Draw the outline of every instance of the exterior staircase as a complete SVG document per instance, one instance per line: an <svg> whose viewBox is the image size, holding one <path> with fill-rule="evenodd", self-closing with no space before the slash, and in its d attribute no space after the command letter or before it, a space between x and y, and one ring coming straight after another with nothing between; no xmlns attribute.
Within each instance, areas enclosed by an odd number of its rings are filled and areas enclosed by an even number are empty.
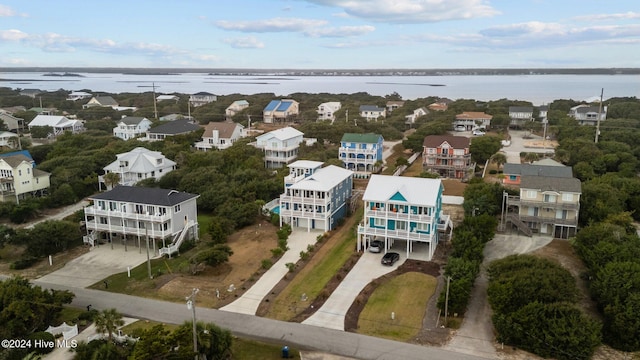
<svg viewBox="0 0 640 360"><path fill-rule="evenodd" d="M185 238L190 229L195 225L195 221L191 220L187 222L187 223L177 237L177 239L174 238L171 244L165 247L159 249L159 256L167 255L170 256L175 253L177 253Z"/></svg>
<svg viewBox="0 0 640 360"><path fill-rule="evenodd" d="M528 227L526 223L522 222L516 214L509 214L507 217L507 222L511 222L514 225L527 236L530 237L533 235L532 230Z"/></svg>

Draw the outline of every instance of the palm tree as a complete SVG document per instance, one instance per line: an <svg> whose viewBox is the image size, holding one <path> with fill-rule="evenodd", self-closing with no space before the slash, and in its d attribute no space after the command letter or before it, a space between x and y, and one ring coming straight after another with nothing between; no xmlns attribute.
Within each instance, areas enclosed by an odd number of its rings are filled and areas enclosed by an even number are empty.
<svg viewBox="0 0 640 360"><path fill-rule="evenodd" d="M120 181L121 180L120 175L120 174L112 172L111 172L104 175L104 180L108 188L112 188L116 186Z"/></svg>
<svg viewBox="0 0 640 360"><path fill-rule="evenodd" d="M539 160L539 156L537 153L529 152L525 154L524 159L527 162L532 163L535 161Z"/></svg>
<svg viewBox="0 0 640 360"><path fill-rule="evenodd" d="M498 152L492 156L492 160L491 161L497 165L499 171L503 164L507 163L507 159L505 154L500 152Z"/></svg>
<svg viewBox="0 0 640 360"><path fill-rule="evenodd" d="M101 312L94 318L94 322L96 329L97 333L108 333L108 339L110 343L113 339L113 334L117 329L119 327L124 325L124 321L122 318L122 314L118 313L117 310L112 308L113 309L106 309Z"/></svg>

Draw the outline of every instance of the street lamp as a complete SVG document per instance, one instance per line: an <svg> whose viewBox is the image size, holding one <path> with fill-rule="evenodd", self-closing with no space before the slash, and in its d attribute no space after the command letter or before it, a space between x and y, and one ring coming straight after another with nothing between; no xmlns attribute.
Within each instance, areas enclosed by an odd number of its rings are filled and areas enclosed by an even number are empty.
<svg viewBox="0 0 640 360"><path fill-rule="evenodd" d="M196 296L199 291L199 288L193 288L190 296L186 297L187 303L187 307L192 310L192 320L193 342L193 347L195 355L195 360L198 360L197 338L196 321Z"/></svg>

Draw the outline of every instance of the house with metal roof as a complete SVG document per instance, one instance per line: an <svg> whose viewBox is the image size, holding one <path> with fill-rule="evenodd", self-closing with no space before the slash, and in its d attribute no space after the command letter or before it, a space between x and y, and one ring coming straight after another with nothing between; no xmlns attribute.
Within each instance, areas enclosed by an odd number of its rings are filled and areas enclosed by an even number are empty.
<svg viewBox="0 0 640 360"><path fill-rule="evenodd" d="M84 242L93 246L103 242L120 243L126 246L136 247L140 250L148 245L154 257L164 255L170 255L177 252L182 242L190 238L197 239L198 235L197 209L196 200L200 195L166 189L126 186L118 186L109 191L89 197L90 204L84 208L84 213L87 235L82 238Z"/></svg>
<svg viewBox="0 0 640 360"><path fill-rule="evenodd" d="M196 131L201 129L201 127L187 119L180 119L178 120L170 121L149 129L146 133L146 137L139 140L148 141L160 141L172 136L188 134Z"/></svg>
<svg viewBox="0 0 640 360"><path fill-rule="evenodd" d="M15 133L8 131L0 131L0 147L10 148L11 149L15 149L19 147L20 145L19 135Z"/></svg>
<svg viewBox="0 0 640 360"><path fill-rule="evenodd" d="M329 120L333 122L336 118L334 113L341 109L341 102L326 102L319 104L316 111L318 115L317 120L322 121Z"/></svg>
<svg viewBox="0 0 640 360"><path fill-rule="evenodd" d="M374 105L361 105L359 108L359 115L364 118L368 121L372 120L376 120L379 118L386 118L386 108L382 108Z"/></svg>
<svg viewBox="0 0 640 360"><path fill-rule="evenodd" d="M372 175L363 196L364 210L363 220L357 229L357 251L367 250L372 240L383 240L385 253L394 248L400 249L404 246L405 258L413 258L431 261L439 240L438 230L449 220L442 213L442 200L443 186L440 179L378 175Z"/></svg>
<svg viewBox="0 0 640 360"><path fill-rule="evenodd" d="M57 136L63 134L66 130L75 134L81 132L85 130L82 121L78 120L72 120L67 118L63 116L45 115L37 115L28 125L29 130L31 130L35 127L43 127L47 126L52 128L52 132L49 136Z"/></svg>
<svg viewBox="0 0 640 360"><path fill-rule="evenodd" d="M510 224L530 236L534 233L546 234L558 238L566 239L575 236L579 217L581 186L580 180L572 177L533 175L521 175L519 196L510 196L505 192L504 197L506 210L501 219L501 227Z"/></svg>
<svg viewBox="0 0 640 360"><path fill-rule="evenodd" d="M476 163L471 159L470 144L471 142L469 138L461 136L441 135L430 135L424 138L422 155L423 161L423 170L435 173L445 178L453 178L463 180L467 180L472 177L474 172Z"/></svg>
<svg viewBox="0 0 640 360"><path fill-rule="evenodd" d="M217 96L213 94L206 92L197 92L199 93L192 94L189 98L189 102L193 107L197 107L201 106L217 101Z"/></svg>
<svg viewBox="0 0 640 360"><path fill-rule="evenodd" d="M73 101L81 100L89 98L91 98L93 95L89 93L80 91L72 91L68 96L66 100Z"/></svg>
<svg viewBox="0 0 640 360"><path fill-rule="evenodd" d="M456 129L463 126L465 131L470 131L481 128L485 129L489 129L491 125L491 121L494 116L481 112L462 112L461 114L457 114L453 123L453 128Z"/></svg>
<svg viewBox="0 0 640 360"><path fill-rule="evenodd" d="M150 178L158 180L171 171L175 170L176 166L175 162L166 158L162 153L149 150L143 147L137 147L129 152L116 155L116 160L110 164L104 167L105 174L111 173L115 173L119 175L119 184L122 185L132 186L142 180Z"/></svg>
<svg viewBox="0 0 640 360"><path fill-rule="evenodd" d="M238 100L236 101L235 101L231 104L225 109L225 114L227 121L231 121L232 117L236 115L236 114L249 107L249 102L245 100Z"/></svg>
<svg viewBox="0 0 640 360"><path fill-rule="evenodd" d="M263 121L266 123L272 123L278 121L290 121L299 114L299 104L297 101L290 99L282 99L280 100L273 100L269 102L263 111Z"/></svg>
<svg viewBox="0 0 640 360"><path fill-rule="evenodd" d="M265 154L265 166L268 168L280 168L290 163L296 159L298 154L300 144L304 141L303 137L303 133L292 127L284 127L258 136L254 145L258 148L263 150Z"/></svg>
<svg viewBox="0 0 640 360"><path fill-rule="evenodd" d="M335 229L339 220L346 216L351 196L353 185L353 172L333 165L322 168L321 163L310 161L297 161L288 165L291 172L289 177L285 178L285 191L280 197L280 227L285 223L289 224L294 228L303 228L309 231L316 229L326 232Z"/></svg>
<svg viewBox="0 0 640 360"><path fill-rule="evenodd" d="M115 128L113 128L113 135L124 140L134 139L146 135L146 132L151 128L152 122L148 119L144 117L140 117L126 116L118 121Z"/></svg>
<svg viewBox="0 0 640 360"><path fill-rule="evenodd" d="M45 194L50 186L50 174L36 168L35 162L27 150L17 151L18 152L7 153L0 155L0 199L2 202L13 201L17 202L29 196L36 196Z"/></svg>
<svg viewBox="0 0 640 360"><path fill-rule="evenodd" d="M176 102L179 101L179 97L178 95L164 94L156 97L156 101L158 102L165 101L172 101Z"/></svg>
<svg viewBox="0 0 640 360"><path fill-rule="evenodd" d="M594 106L583 104L570 108L569 116L577 120L580 125L596 125L598 121L602 121L606 120L607 114L607 106Z"/></svg>
<svg viewBox="0 0 640 360"><path fill-rule="evenodd" d="M85 109L93 107L109 107L114 109L118 108L119 104L118 103L113 97L109 96L95 96L90 99L87 103L83 105L83 109Z"/></svg>
<svg viewBox="0 0 640 360"><path fill-rule="evenodd" d="M243 125L232 122L211 122L204 126L204 131L201 141L194 144L194 147L198 150L206 151L212 149L224 150L230 147L239 139L246 136Z"/></svg>
<svg viewBox="0 0 640 360"><path fill-rule="evenodd" d="M510 106L508 110L510 119L510 127L520 127L529 122L534 121L534 108L529 106Z"/></svg>
<svg viewBox="0 0 640 360"><path fill-rule="evenodd" d="M371 174L380 170L383 164L383 143L384 139L381 135L372 133L363 134L359 133L345 133L342 137L338 153L338 157L343 163L345 168L354 172L356 178L368 178Z"/></svg>

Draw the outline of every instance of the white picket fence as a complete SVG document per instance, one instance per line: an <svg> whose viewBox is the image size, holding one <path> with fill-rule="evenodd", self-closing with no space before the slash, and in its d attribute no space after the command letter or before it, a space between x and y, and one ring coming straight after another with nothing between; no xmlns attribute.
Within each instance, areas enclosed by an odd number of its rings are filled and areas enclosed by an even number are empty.
<svg viewBox="0 0 640 360"><path fill-rule="evenodd" d="M66 322L56 327L49 326L45 331L55 336L62 334L64 339L64 340L68 340L78 335L78 328L77 324L72 326L68 325Z"/></svg>

